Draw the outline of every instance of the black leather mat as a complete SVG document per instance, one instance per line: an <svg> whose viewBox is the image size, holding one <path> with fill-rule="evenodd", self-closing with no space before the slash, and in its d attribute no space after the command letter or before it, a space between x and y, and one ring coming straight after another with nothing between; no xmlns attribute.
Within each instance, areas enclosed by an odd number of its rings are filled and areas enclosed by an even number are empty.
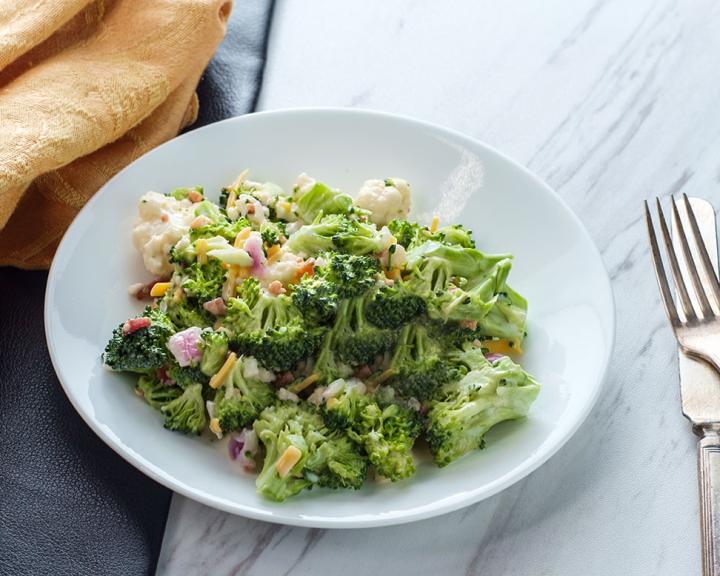
<svg viewBox="0 0 720 576"><path fill-rule="evenodd" d="M94 435L72 408L55 376L44 339L43 304L47 273L0 268L0 575L130 575L153 574L160 549L171 493L130 466ZM261 82L273 0L236 0L227 35L199 86L200 116L194 127L253 110Z"/></svg>

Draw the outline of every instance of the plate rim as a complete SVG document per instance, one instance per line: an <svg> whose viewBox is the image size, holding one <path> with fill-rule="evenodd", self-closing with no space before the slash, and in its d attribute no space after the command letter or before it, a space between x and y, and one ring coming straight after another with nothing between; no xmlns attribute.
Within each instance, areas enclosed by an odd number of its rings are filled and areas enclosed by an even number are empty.
<svg viewBox="0 0 720 576"><path fill-rule="evenodd" d="M571 220L587 242L603 273L601 289L609 304L608 333L609 343L597 384L589 400L566 434L539 456L533 455L484 488L461 493L400 511L390 511L386 514L341 518L282 513L283 511L230 502L190 487L180 480L164 472L162 468L129 449L109 430L97 422L82 406L65 382L50 334L53 324L51 316L59 260L54 256L48 275L44 300L44 316L45 338L53 367L65 394L76 411L95 434L123 459L149 477L172 491L213 508L252 519L287 525L304 527L349 529L397 525L426 519L455 511L491 497L527 477L554 456L577 432L594 408L606 382L611 359L616 343L616 303L608 271L600 251L580 219L559 194L542 179L517 161L491 145L457 130L409 116L370 109L335 107L292 107L255 112L232 117L200 127L177 136L150 150L122 169L102 186L79 211L63 235L55 254L59 255L73 234L79 217L90 210L113 181L121 178L135 163L155 154L165 146L174 145L176 141L190 138L198 132L213 129L219 124L234 124L261 116L286 116L310 114L334 114L376 117L406 123L420 129L442 134L478 147L512 165L552 197Z"/></svg>

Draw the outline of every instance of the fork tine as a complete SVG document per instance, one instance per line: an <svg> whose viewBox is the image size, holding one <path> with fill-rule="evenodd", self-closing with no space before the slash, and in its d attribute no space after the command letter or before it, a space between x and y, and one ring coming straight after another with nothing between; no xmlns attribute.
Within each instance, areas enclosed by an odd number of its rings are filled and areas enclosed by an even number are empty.
<svg viewBox="0 0 720 576"><path fill-rule="evenodd" d="M687 272L690 276L694 290L703 318L710 318L714 314L710 305L702 282L699 276L697 266L691 254L688 241L675 199L671 196L672 215L680 241L681 248L684 258Z"/></svg>
<svg viewBox="0 0 720 576"><path fill-rule="evenodd" d="M664 242L672 273L677 289L677 294L679 298L686 321L695 320L697 317L691 301L683 278L680 271L678 263L662 208L658 198L656 198L656 205Z"/></svg>
<svg viewBox="0 0 720 576"><path fill-rule="evenodd" d="M687 194L683 193L683 199L693 237L701 262L703 275L705 278L704 286L710 288L710 292L717 309L720 309L720 283L716 275L705 244L701 235L695 214L690 204Z"/></svg>
<svg viewBox="0 0 720 576"><path fill-rule="evenodd" d="M644 201L645 212L645 216L650 244L654 267L664 307L669 320L672 326L676 327L680 325L680 321L672 296L660 252L649 208L647 201Z"/></svg>

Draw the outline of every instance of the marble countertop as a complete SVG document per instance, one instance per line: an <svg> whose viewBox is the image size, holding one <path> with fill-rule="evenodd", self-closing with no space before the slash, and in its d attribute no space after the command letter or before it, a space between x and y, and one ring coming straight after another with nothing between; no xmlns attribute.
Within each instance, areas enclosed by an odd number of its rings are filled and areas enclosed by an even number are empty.
<svg viewBox="0 0 720 576"><path fill-rule="evenodd" d="M684 191L720 203L720 77L717 65L720 52L720 4L712 1L602 0L493 1L372 0L294 2L278 0L260 109L323 105L370 108L409 115L457 129L499 148L550 183L582 219L601 251L613 282L617 302L618 330L614 358L602 397L583 427L556 456L529 477L500 494L464 510L422 522L386 528L340 531L285 527L234 517L174 495L158 569L159 574L266 575L344 574L637 575L687 575L701 572L694 436L680 412L676 347L662 312L648 254L640 200Z"/></svg>

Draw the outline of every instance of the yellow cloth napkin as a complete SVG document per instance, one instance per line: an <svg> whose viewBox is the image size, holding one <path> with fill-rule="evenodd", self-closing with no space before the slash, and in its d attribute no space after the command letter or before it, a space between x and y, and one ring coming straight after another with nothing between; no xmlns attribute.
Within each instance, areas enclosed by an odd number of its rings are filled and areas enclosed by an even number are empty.
<svg viewBox="0 0 720 576"><path fill-rule="evenodd" d="M232 0L0 0L0 264L29 268L48 268L60 238L80 208L111 176L140 155L177 134L180 129L196 120L198 104L195 89L201 74L224 35Z"/></svg>

